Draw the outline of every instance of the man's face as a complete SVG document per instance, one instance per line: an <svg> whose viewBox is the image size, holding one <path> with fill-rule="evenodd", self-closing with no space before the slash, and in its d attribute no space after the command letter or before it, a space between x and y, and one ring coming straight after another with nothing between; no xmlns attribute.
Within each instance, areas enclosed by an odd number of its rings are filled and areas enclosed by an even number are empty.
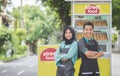
<svg viewBox="0 0 120 76"><path fill-rule="evenodd" d="M84 36L87 38L91 38L93 34L93 30L92 26L88 25L86 25L83 31L84 32Z"/></svg>

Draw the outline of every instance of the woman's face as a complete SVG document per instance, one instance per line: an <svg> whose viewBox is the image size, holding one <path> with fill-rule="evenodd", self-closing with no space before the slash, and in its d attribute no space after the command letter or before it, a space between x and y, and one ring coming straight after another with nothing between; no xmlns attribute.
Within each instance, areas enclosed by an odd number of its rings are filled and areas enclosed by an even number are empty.
<svg viewBox="0 0 120 76"><path fill-rule="evenodd" d="M84 32L84 36L87 38L92 38L93 33L93 29L92 26L88 26L86 25L83 31Z"/></svg>
<svg viewBox="0 0 120 76"><path fill-rule="evenodd" d="M68 28L65 33L65 38L69 40L72 38L72 34L70 30Z"/></svg>

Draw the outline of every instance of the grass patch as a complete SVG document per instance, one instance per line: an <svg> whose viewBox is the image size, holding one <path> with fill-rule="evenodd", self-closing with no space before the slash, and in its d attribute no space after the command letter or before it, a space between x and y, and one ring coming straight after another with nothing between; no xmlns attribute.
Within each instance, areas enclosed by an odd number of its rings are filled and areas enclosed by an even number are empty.
<svg viewBox="0 0 120 76"><path fill-rule="evenodd" d="M22 57L27 55L23 54L21 55L15 54L14 54L13 57L6 57L2 55L0 55L0 60L4 62L10 61L21 58Z"/></svg>

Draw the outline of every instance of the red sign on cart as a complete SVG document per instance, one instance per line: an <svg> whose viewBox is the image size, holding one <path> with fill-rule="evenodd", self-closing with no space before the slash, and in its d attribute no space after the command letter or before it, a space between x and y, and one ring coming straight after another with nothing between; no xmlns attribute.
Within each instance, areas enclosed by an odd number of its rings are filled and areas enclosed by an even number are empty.
<svg viewBox="0 0 120 76"><path fill-rule="evenodd" d="M43 50L40 56L40 60L43 61L54 61L54 54L56 50L55 48L48 48L44 50Z"/></svg>
<svg viewBox="0 0 120 76"><path fill-rule="evenodd" d="M92 4L92 5L87 6L85 10L85 13L88 14L99 14L100 12L100 8L97 6Z"/></svg>

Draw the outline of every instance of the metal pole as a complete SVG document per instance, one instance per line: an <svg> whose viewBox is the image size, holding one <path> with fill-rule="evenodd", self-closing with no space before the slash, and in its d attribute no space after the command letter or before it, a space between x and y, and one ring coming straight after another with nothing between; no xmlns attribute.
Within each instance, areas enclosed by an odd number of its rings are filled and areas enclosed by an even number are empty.
<svg viewBox="0 0 120 76"><path fill-rule="evenodd" d="M24 1L21 0L20 4L21 2L20 11L20 21L21 19L20 23L20 27L23 27L23 9L22 5L23 7L22 2Z"/></svg>

